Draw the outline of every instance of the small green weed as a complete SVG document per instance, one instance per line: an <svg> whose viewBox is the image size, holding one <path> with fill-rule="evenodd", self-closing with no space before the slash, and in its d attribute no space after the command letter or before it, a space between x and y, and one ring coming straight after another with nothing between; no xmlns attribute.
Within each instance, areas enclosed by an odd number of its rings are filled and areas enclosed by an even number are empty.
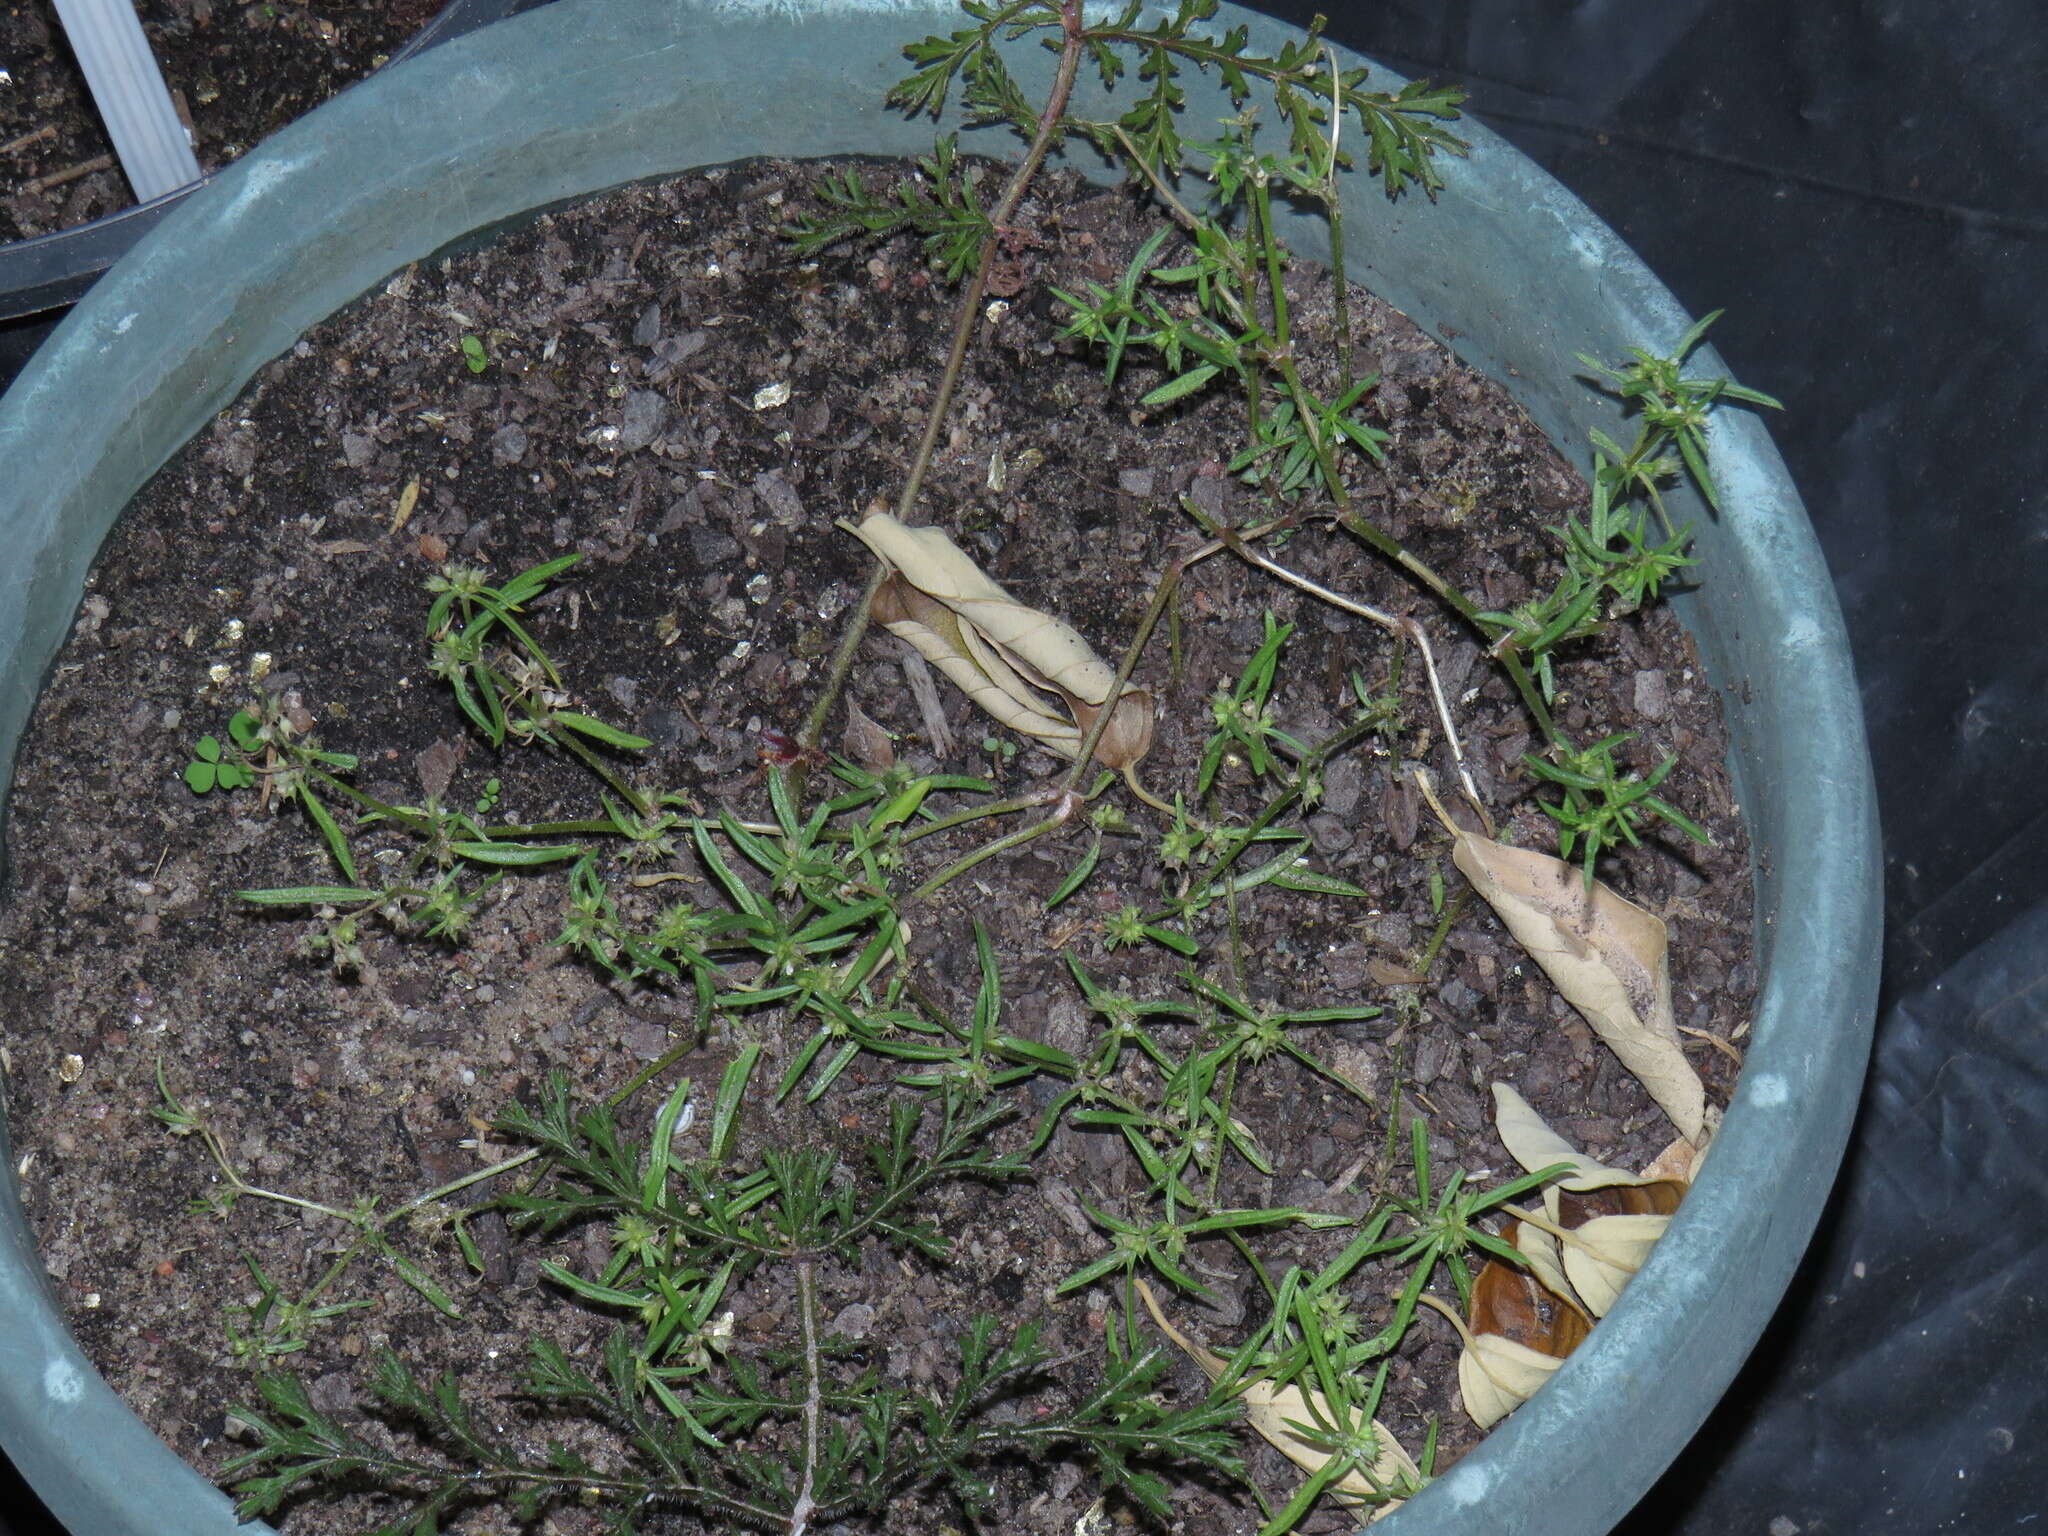
<svg viewBox="0 0 2048 1536"><path fill-rule="evenodd" d="M212 734L203 735L195 742L192 759L182 772L185 781L195 794L206 794L218 789L224 791L250 787L257 781L250 761L261 749L259 717L247 710L238 710L230 718L228 725L229 746Z"/></svg>

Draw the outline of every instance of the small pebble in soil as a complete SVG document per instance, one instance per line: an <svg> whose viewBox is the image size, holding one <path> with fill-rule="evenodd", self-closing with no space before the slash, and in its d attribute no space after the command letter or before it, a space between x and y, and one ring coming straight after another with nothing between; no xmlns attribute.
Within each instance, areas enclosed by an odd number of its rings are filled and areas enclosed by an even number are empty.
<svg viewBox="0 0 2048 1536"><path fill-rule="evenodd" d="M1635 708L1645 719L1662 720L1669 711L1669 695L1665 672L1661 669L1645 669L1635 673L1633 696Z"/></svg>

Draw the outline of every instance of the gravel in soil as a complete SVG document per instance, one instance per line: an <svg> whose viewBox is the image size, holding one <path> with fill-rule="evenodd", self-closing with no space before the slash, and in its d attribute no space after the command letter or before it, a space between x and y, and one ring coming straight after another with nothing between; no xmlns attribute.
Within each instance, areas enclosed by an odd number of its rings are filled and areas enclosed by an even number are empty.
<svg viewBox="0 0 2048 1536"><path fill-rule="evenodd" d="M141 0L138 16L204 172L212 173L383 62L441 8L442 0L258 0ZM134 201L51 0L11 0L0 8L0 66L9 78L0 85L0 241L30 238L117 212Z"/></svg>
<svg viewBox="0 0 2048 1536"><path fill-rule="evenodd" d="M899 487L939 373L953 306L906 243L798 264L776 236L815 172L766 162L624 191L542 218L478 251L408 269L298 343L156 478L111 536L20 757L8 826L12 902L0 927L0 1009L7 1032L8 1104L44 1261L98 1367L181 1454L213 1470L238 1448L223 1411L252 1388L227 1362L224 1321L253 1298L245 1256L294 1293L328 1262L338 1228L253 1200L217 1221L187 1211L215 1179L200 1149L155 1124L155 1071L213 1119L248 1178L331 1204L395 1201L506 1154L482 1128L556 1071L599 1094L691 1033L689 1000L608 982L558 953L562 888L544 877L504 881L461 950L373 932L360 975L343 980L301 950L302 921L238 904L237 888L331 879L313 828L242 793L195 796L180 777L195 743L260 685L295 696L380 795L471 800L499 777L506 814L534 820L592 803L570 764L482 746L425 665L422 582L453 560L510 572L573 550L582 557L531 615L581 708L653 740L645 777L758 816L765 732L795 734L868 563L834 522ZM1410 969L1438 923L1433 881L1459 893L1446 842L1394 766L1442 756L1419 667L1394 668L1387 636L1223 556L1192 567L1180 601L1179 665L1155 642L1136 675L1160 703L1146 777L1157 792L1191 794L1215 691L1234 680L1271 614L1294 626L1272 704L1282 727L1312 741L1352 718L1354 681L1400 696L1399 724L1332 761L1308 829L1315 866L1370 893L1364 902L1263 890L1197 929L1204 969L1290 1008L1380 1003L1378 1018L1303 1032L1326 1077L1277 1055L1244 1072L1235 1108L1275 1171L1233 1165L1220 1198L1359 1216L1401 1181L1405 1114L1424 1114L1435 1168L1490 1182L1514 1171L1491 1133L1488 1084L1505 1079L1593 1157L1638 1168L1672 1133L1643 1092L1476 903L1419 984ZM1032 232L973 351L925 505L1002 584L1120 654L1163 567L1199 540L1177 497L1233 522L1256 514L1254 492L1225 474L1231 403L1139 410L1159 376L1134 367L1113 385L1061 332L1049 288L1112 280L1152 218L1123 195L1052 177L1019 218ZM1368 513L1492 609L1549 579L1551 526L1584 502L1583 484L1507 398L1395 312L1361 297L1353 343L1388 457L1352 475ZM957 1242L950 1265L909 1262L884 1248L824 1277L822 1308L904 1385L943 1377L964 1320L989 1306L1044 1325L1058 1393L1078 1386L1099 1350L1108 1297L1051 1293L1105 1245L1075 1201L1136 1211L1143 1179L1114 1139L1063 1129L1023 1185L945 1187L932 1213ZM1669 921L1679 1024L1739 1040L1753 993L1747 844L1724 771L1719 705L1682 630L1661 610L1621 621L1560 670L1562 718L1580 740L1626 729L1632 765L1682 758L1664 792L1714 836L1704 848L1656 838L1613 859L1609 880ZM1090 1026L1066 959L1139 998L1171 994L1184 961L1157 948L1107 950L1102 917L1159 897L1158 816L1130 802L1148 838L1117 838L1073 901L1044 909L1085 844L1060 836L984 863L912 916L922 985L964 1017L977 983L969 914L994 937L1010 1032L1072 1047ZM495 1227L482 1274L425 1238L416 1256L464 1310L450 1323L379 1264L358 1265L340 1293L371 1305L333 1320L292 1360L322 1406L354 1415L370 1353L388 1343L487 1396L506 1392L531 1335L588 1350L608 1326L543 1283L539 1262L602 1263L602 1231L529 1241ZM1530 726L1474 641L1359 543L1310 525L1284 547L1302 573L1429 629L1483 797L1523 843L1551 840L1518 764ZM911 767L982 774L1019 793L1057 770L941 684L935 718L914 700L902 644L872 633L859 650L848 696ZM1446 1464L1475 1439L1456 1401L1454 1335L1426 1313L1395 1360L1383 1417L1412 1449L1439 1416ZM752 1103L741 1140L863 1145L894 1094L889 1065L862 1059L816 1105ZM1094 1496L1079 1466L1003 1474L1001 1530L1067 1533ZM1244 1265L1223 1246L1194 1255L1216 1301L1175 1307L1192 1331L1228 1348L1257 1302ZM702 1037L678 1070L713 1084L745 1030L760 1032L772 1084L795 1045L760 1013ZM1242 1493L1194 1479L1176 1484L1177 1530L1254 1529ZM734 1298L738 1350L787 1340L791 1299L759 1280ZM1322 1262L1347 1240L1344 1230L1262 1239L1268 1266ZM355 1529L376 1506L360 1501L295 1511L289 1530ZM1376 1327L1395 1276L1364 1270L1352 1297ZM1732 1061L1689 1035L1712 1097L1726 1099ZM1255 1443L1247 1460L1268 1490L1292 1488L1293 1469ZM1328 313L1328 282L1307 268L1292 275L1303 312ZM1247 767L1223 764L1221 804L1258 804ZM536 1445L550 1429L510 1395L497 1410ZM929 869L973 845L964 833L917 845ZM882 750L864 728L844 738L850 756Z"/></svg>

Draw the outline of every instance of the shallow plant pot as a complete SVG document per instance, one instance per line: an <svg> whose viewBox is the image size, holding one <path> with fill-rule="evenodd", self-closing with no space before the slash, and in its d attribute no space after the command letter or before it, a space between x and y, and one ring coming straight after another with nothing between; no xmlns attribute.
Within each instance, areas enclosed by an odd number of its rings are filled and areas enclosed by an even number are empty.
<svg viewBox="0 0 2048 1536"><path fill-rule="evenodd" d="M69 625L95 550L132 492L297 334L408 262L527 210L636 179L755 156L899 155L929 148L931 128L880 108L905 41L957 24L950 5L806 1L801 22L768 0L563 0L390 69L282 132L176 211L78 306L0 404L0 656L0 760L10 764L41 678ZM1774 1310L1831 1186L1863 1078L1877 979L1879 872L1873 796L1849 654L1832 587L1800 504L1760 424L1731 411L1712 430L1725 512L1682 507L1699 525L1701 592L1682 609L1730 712L1736 785L1756 844L1760 994L1745 1073L1704 1176L1620 1305L1544 1391L1383 1529L1395 1534L1603 1532L1645 1491L1708 1414ZM1577 381L1573 353L1668 348L1689 320L1612 232L1534 165L1473 123L1471 159L1445 165L1448 187L1434 205L1413 196L1390 208L1369 177L1352 187L1353 274L1498 378L1581 467L1590 426L1620 434L1612 404ZM53 1305L10 1179L0 1200L0 1441L55 1513L82 1534L233 1531L228 1500L170 1454L94 1373ZM1271 50L1286 29L1227 7L1216 26L1247 24L1254 48ZM1193 123L1228 114L1214 81L1188 80ZM1012 144L996 131L967 135L968 148L1001 154ZM1313 255L1317 231L1305 222L1285 237Z"/></svg>

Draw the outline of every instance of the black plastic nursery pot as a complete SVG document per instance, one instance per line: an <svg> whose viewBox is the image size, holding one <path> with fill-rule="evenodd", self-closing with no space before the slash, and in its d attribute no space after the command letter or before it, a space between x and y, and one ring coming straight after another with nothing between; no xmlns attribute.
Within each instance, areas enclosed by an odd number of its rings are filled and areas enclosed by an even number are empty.
<svg viewBox="0 0 2048 1536"><path fill-rule="evenodd" d="M146 479L297 335L407 263L526 211L635 180L759 156L900 155L929 150L932 129L881 107L906 41L955 26L958 12L932 0L562 0L391 67L283 131L175 210L71 314L0 404L0 657L0 761L10 766L41 680L73 618L88 567L119 511ZM1731 767L1755 845L1760 989L1745 1070L1701 1180L1618 1306L1541 1393L1382 1528L1396 1535L1601 1533L1622 1516L1705 1419L1774 1311L1831 1186L1864 1076L1877 985L1880 881L1874 798L1848 648L1831 583L1800 503L1761 425L1732 411L1711 426L1722 512L1694 506L1701 584L1681 613L1725 699L1735 745ZM1351 273L1507 386L1561 449L1585 466L1589 428L1622 434L1613 402L1583 386L1573 354L1668 349L1691 321L1617 237L1533 164L1469 121L1470 159L1445 162L1441 196L1387 204L1372 177L1353 178ZM10 1176L0 1196L0 1442L57 1516L79 1533L227 1532L237 1528L227 1498L170 1453L92 1370L51 1297ZM1254 49L1273 52L1288 29L1226 6L1214 26L1247 26ZM1219 82L1188 77L1192 123L1230 114ZM995 130L966 134L965 148L1002 155L1013 145ZM1285 238L1313 256L1319 233L1305 220Z"/></svg>
<svg viewBox="0 0 2048 1536"><path fill-rule="evenodd" d="M203 187L210 176L155 198L74 227L0 245L0 322L38 316L74 303L103 274L178 205ZM441 43L537 5L546 0L450 0L394 54L388 68Z"/></svg>

